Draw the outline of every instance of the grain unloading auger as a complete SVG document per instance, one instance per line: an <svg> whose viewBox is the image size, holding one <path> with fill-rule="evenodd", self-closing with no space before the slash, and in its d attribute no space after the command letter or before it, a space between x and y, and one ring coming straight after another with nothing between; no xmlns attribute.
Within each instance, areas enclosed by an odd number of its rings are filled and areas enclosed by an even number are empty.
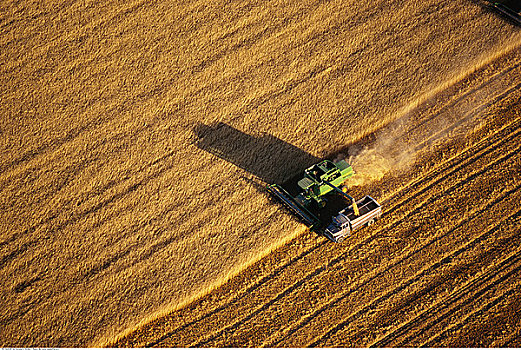
<svg viewBox="0 0 521 350"><path fill-rule="evenodd" d="M336 162L325 160L310 167L304 171L304 177L297 182L301 192L294 196L281 186L277 184L267 185L268 192L280 201L303 222L313 230L322 233L335 242L340 242L355 229L365 224L370 224L381 216L381 206L369 195L358 201L346 193L346 189L343 184L346 179L354 175L352 167L343 160ZM344 198L348 199L351 205L337 213L331 222L325 222L321 213L327 212L325 195L332 192L338 193Z"/></svg>

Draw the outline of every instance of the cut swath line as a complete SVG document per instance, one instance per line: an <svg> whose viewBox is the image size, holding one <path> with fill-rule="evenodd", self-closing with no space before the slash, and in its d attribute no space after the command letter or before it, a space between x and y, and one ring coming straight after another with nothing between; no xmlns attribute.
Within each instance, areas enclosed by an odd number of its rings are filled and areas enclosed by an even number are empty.
<svg viewBox="0 0 521 350"><path fill-rule="evenodd" d="M482 274L478 276L457 291L441 301L437 304L422 312L402 325L392 331L381 339L370 345L370 347L384 347L391 346L391 344L398 345L393 343L399 338L404 335L416 325L420 323L425 324L424 322L430 317L443 310L447 305L449 306L461 299L466 297L475 292L475 287L482 283L497 277L496 273L513 264L519 260L519 251L516 251L500 263L492 267ZM521 215L519 210L512 215L504 219L499 223L486 230L487 234L493 232L503 224L510 220L515 219ZM412 340L410 337L399 343L403 344ZM430 322L429 325L436 323L437 322Z"/></svg>
<svg viewBox="0 0 521 350"><path fill-rule="evenodd" d="M439 170L445 168L451 163L451 167L463 161L475 160L478 155L473 153L469 158L462 158L462 156L467 150L466 150L448 160L441 165L432 170L423 177L411 182L404 186L402 190L395 194L393 194L393 197L398 197L398 194L412 187L416 189L416 185L420 183L424 183L426 178L432 178L439 174ZM493 100L493 102L488 102L476 107L473 111L468 113L466 117L451 124L443 130L439 130L435 135L447 134L475 114L478 109L481 111L485 108L506 98L517 90L521 84L519 84L496 96ZM421 149L423 145L427 144L429 140L435 140L438 138L434 135L429 138L430 139L425 140L420 144L415 147L415 152L417 152ZM519 126L519 120L515 120L508 125L503 127L497 132L503 132L507 126L515 125L517 129ZM495 134L494 136L489 136L477 145L481 145L491 137L498 138ZM386 204L391 198L384 198L381 204ZM394 211L394 206L386 211L386 213ZM472 149L477 148L474 145ZM457 162L453 162L455 158ZM485 147L489 148L490 146Z"/></svg>
<svg viewBox="0 0 521 350"><path fill-rule="evenodd" d="M508 67L501 71L493 75L488 79L483 82L476 87L471 88L463 93L455 99L444 105L431 116L430 117L421 119L417 124L407 130L406 133L410 133L412 132L426 123L438 117L444 113L448 113L451 107L452 108L465 99L469 97L473 94L486 87L499 79L504 77L507 74L520 67L521 63L518 62L512 66ZM468 78L466 77L454 84L455 85L461 82ZM477 71L484 68L484 66L476 70ZM472 73L468 75L471 76L476 73ZM475 107L478 108L479 106Z"/></svg>
<svg viewBox="0 0 521 350"><path fill-rule="evenodd" d="M403 198L402 193L411 193L410 187L417 193L422 193L433 187L437 183L444 178L453 174L465 167L473 163L481 157L497 149L507 142L518 136L521 132L521 119L517 119L506 125L496 132L488 137L482 140L477 144L464 150L460 153L435 167L422 177L410 182L403 187L403 189L393 194L393 198ZM406 198L399 201L385 211L385 215L390 215L410 199L405 196ZM391 198L381 202L384 204L391 202ZM442 172L447 169L451 169L447 172Z"/></svg>
<svg viewBox="0 0 521 350"><path fill-rule="evenodd" d="M480 214L490 209L497 203L506 198L513 193L517 192L521 187L520 185L504 192L493 200L475 211L471 215L442 235L436 237L421 247L409 253L405 256L387 265L385 269L381 270L373 276L368 279L363 281L360 285L364 284L371 280L383 275L390 267L393 267L420 252L427 247L437 242L439 239L447 236L454 231L476 217ZM345 326L351 317L350 318L338 324L330 329L322 335L316 338L307 346L312 347L318 347L320 343L329 338ZM353 292L356 288L350 290L327 305L321 308L321 311L316 313L318 314L347 296L349 294Z"/></svg>
<svg viewBox="0 0 521 350"><path fill-rule="evenodd" d="M352 315L344 322L349 323L354 319L359 316L365 311L374 308L378 304L389 300L392 296L405 290L411 285L434 271L441 266L445 264L453 258L463 253L487 238L489 234L493 233L495 228L488 230L486 230L480 235L476 237L458 249L446 255L436 263L422 270L410 279L402 283L394 289L375 299L363 309L362 309ZM324 305L320 308L312 313L302 318L295 324L291 327L287 328L283 332L273 336L262 344L263 346L272 347L276 347L280 343L302 328L316 316L342 299L342 297L339 297L332 302ZM519 216L520 212L519 211L514 216ZM503 223L508 220L504 219ZM280 339L273 339L277 337Z"/></svg>
<svg viewBox="0 0 521 350"><path fill-rule="evenodd" d="M456 128L474 117L480 112L493 105L496 104L505 99L514 92L518 91L521 86L521 83L518 84L507 89L507 90L496 96L491 100L481 105L476 107L462 118L454 123L449 127L439 131L433 134L428 138L414 148L414 151L417 152L422 148L440 139L443 135L447 135Z"/></svg>
<svg viewBox="0 0 521 350"><path fill-rule="evenodd" d="M217 332L209 336L204 340L203 340L191 345L199 347L209 342L223 334L235 328L240 324L245 322L261 312L267 309L276 302L292 292L309 280L325 271L339 262L349 253L346 252L333 259L327 264L315 270L279 294L268 302L257 308L250 314L226 327L222 328ZM450 189L446 189L445 194L452 190L463 185L472 179L484 173L484 171L482 170L471 175L454 185ZM494 164L499 162L508 160L513 155L517 154L517 150L511 152L503 157L493 160ZM435 239L425 246L432 244L437 240ZM356 246L348 251L356 251ZM433 202L435 199L424 201L427 202ZM442 196L436 196L436 199L442 198ZM419 207L423 206L426 203L422 203ZM416 207L413 211L418 209Z"/></svg>
<svg viewBox="0 0 521 350"><path fill-rule="evenodd" d="M256 290L261 286L271 280L283 270L310 254L317 249L328 242L323 241L317 245L313 246L302 253L285 264L280 266L268 275L264 276L254 283L246 288L237 295L219 307L204 315L179 327L167 333L155 340L146 344L145 347L152 347L156 346L164 340L178 332L201 321L202 321L223 310L240 299L248 295Z"/></svg>
<svg viewBox="0 0 521 350"><path fill-rule="evenodd" d="M448 333L458 329L464 326L468 320L481 314L485 312L499 303L504 299L514 294L519 292L520 282L513 284L513 287L509 288L506 292L498 296L493 298L487 303L478 308L473 309L473 311L468 315L460 320L458 323L451 325L446 329L445 329L437 335L425 342L421 347L433 347L433 344L439 343L446 335ZM521 270L520 265L515 269L510 271L504 276L500 280L505 280ZM469 300L470 303L473 300Z"/></svg>
<svg viewBox="0 0 521 350"><path fill-rule="evenodd" d="M406 212L402 214L401 218L389 224L384 228L379 231L384 231L388 230L407 219L410 214L417 211L427 205L435 201L443 198L449 190L451 191L462 186L487 172L489 168L509 159L517 154L521 148L520 146L504 154L500 157L496 158L487 164L482 168L470 174L463 180L458 182L441 192L424 200ZM423 193L432 188L435 184L431 184L428 188L422 190L416 193L405 202L408 202L419 194ZM440 184L447 181L448 177L443 175L436 184ZM454 173L449 174L453 175Z"/></svg>
<svg viewBox="0 0 521 350"><path fill-rule="evenodd" d="M383 275L388 269L398 265L403 261L422 251L426 247L431 245L450 234L460 227L474 219L487 210L487 207L492 205L491 203L476 211L468 218L464 220L444 234L436 238L420 248L404 257L388 265L374 276L369 278L358 284L347 292L341 294L322 306L311 314L304 317L295 325L290 329L285 332L285 336L274 343L269 344L270 347L277 346L277 344L290 336L303 327L320 314L344 299L362 286L374 280L378 277ZM340 330L340 325L347 324L353 319L362 314L365 310L369 310L377 303L385 301L395 294L404 290L410 285L440 266L450 257L456 256L462 253L467 249L485 239L488 234L492 233L492 229L486 231L481 235L475 238L463 247L448 254L437 262L422 270L410 279L404 282L392 290L386 293L374 300L364 308L351 315L343 322L336 326L339 328L334 331ZM496 198L494 202L501 200L511 193L510 190ZM317 346L317 341L311 346Z"/></svg>

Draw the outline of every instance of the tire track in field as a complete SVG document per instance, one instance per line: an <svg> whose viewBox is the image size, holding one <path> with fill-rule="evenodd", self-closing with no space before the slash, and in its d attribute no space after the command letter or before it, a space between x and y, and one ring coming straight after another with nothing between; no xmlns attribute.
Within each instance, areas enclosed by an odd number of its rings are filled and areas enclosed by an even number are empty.
<svg viewBox="0 0 521 350"><path fill-rule="evenodd" d="M147 175L144 180L137 181L133 181L133 177L156 165L169 160L178 153L174 150L166 153L135 170L127 168L120 176L121 180L118 181L110 180L104 184L89 191L81 193L78 200L78 196L71 198L61 206L59 212L63 212L64 208L72 206L71 202L76 202L75 207L94 198L101 196L106 192L123 183L129 182L131 188L137 186L145 185L152 180L158 178L166 174L168 170L172 169L172 165L166 166L161 170L151 175ZM41 201L50 199L52 195L56 195L60 189L69 183L89 164L96 161L98 158L86 158L78 164L72 164L66 167L72 167L71 173L67 174L67 179L63 180L59 186L48 196L39 200ZM39 222L23 230L0 242L0 247L13 242L17 239L33 232L43 225L50 223L60 215L55 211L47 217L39 220ZM98 205L93 208L88 209L82 213L70 213L74 216L78 218L69 223L72 223L103 208L103 206ZM103 201L106 204L111 204L130 192L128 189L113 195L111 199ZM108 139L102 140L101 145L121 138L121 135L116 135ZM116 215L126 212L122 210L106 218L101 221L98 226L112 218ZM206 166L198 163L193 169L196 171L200 170ZM42 186L31 192L41 191L46 186ZM129 206L125 211L130 211L133 207ZM126 145L122 145L118 148L124 149ZM186 198L183 203L189 200ZM72 210L76 209L73 206Z"/></svg>
<svg viewBox="0 0 521 350"><path fill-rule="evenodd" d="M425 175L405 185L394 197L397 198L403 198L403 192L410 193L412 187L415 194L423 194L429 190L446 177L452 175L460 170L501 147L505 143L519 136L521 132L521 119L515 119L511 123L504 125L501 129L469 148L463 151L452 158L434 168ZM394 203L390 208L385 210L384 215L389 215L393 213L409 200L407 196L406 198ZM393 201L390 199L382 202L386 204ZM449 172L439 172L444 169ZM425 184L427 182L431 183Z"/></svg>
<svg viewBox="0 0 521 350"><path fill-rule="evenodd" d="M161 169L126 187L123 190L112 195L108 198L98 202L93 206L78 213L73 213L71 217L58 224L47 232L51 235L56 232L61 230L70 225L102 209L107 205L115 202L123 198L127 195L135 191L139 188L145 185L151 181L160 177L173 168L175 164L171 164ZM38 238L26 243L14 251L0 258L0 267L7 263L26 251L29 248L37 244L43 238L38 236ZM17 235L22 236L30 232L34 232L41 225L36 225ZM53 215L46 221L50 223L53 219L59 217Z"/></svg>
<svg viewBox="0 0 521 350"><path fill-rule="evenodd" d="M465 122L468 121L476 116L481 112L494 105L499 103L513 93L518 91L521 86L521 83L517 84L517 85L510 87L505 91L486 103L475 108L470 112L456 122L452 124L450 128L447 128L441 131L436 132L419 144L414 148L414 152L417 152L421 149L425 147L425 145L430 145L434 142L438 141L443 137L447 135Z"/></svg>
<svg viewBox="0 0 521 350"><path fill-rule="evenodd" d="M454 261L448 261L444 270L433 271L439 275L428 276L432 279L417 283L415 292L406 291L406 295L397 299L389 301L386 306L380 306L377 312L370 315L372 319L370 328L366 328L363 322L369 322L364 318L359 319L359 324L353 329L352 325L347 325L337 338L342 338L343 343L355 343L369 334L372 342L377 341L379 332L382 337L384 332L379 331L395 326L391 332L408 322L411 314L416 317L419 308L422 313L422 306L426 307L436 299L439 293L444 294L468 282L468 278L475 278L476 274L483 272L483 267L489 265L511 251L513 247L517 247L517 232L510 222L503 221L502 224L488 231L493 235L487 238L482 235L477 243L472 245L472 256L467 249L463 257L455 258L458 264L454 265ZM509 218L514 219L520 215L518 211ZM497 233L496 228L502 232L501 238L496 237ZM485 241L494 241L489 246ZM350 338L345 338L344 334Z"/></svg>
<svg viewBox="0 0 521 350"><path fill-rule="evenodd" d="M476 107L463 118L454 122L444 129L437 132L438 135L447 135L456 128L476 115L477 112L481 112L495 103L498 103L517 91L521 87L521 83L510 88L493 98L493 102L489 101L481 105ZM424 148L431 145L432 142L428 142L428 140L437 141L441 137L433 135L428 139L424 140L414 148L414 153L418 153L422 147ZM408 188L412 187L416 188L417 185L425 182L425 177L418 177L417 179L402 187L401 192L405 191L409 192ZM450 162L451 167L467 160L467 157L453 163L453 159L460 159L463 153L461 153L445 162L442 166L446 167L446 164ZM394 212L396 206L394 206L384 212L384 215ZM432 171L429 177L429 180L437 175L437 171ZM469 158L473 160L479 158L473 153ZM385 204L389 201L385 199L381 202ZM488 137L486 139L479 142L478 144L482 144ZM504 129L504 126L498 131L496 133ZM481 149L477 150L481 153ZM442 167L438 167L435 169L439 169ZM489 153L488 151L483 154ZM516 119L514 122L518 122ZM475 148L475 145L471 146ZM476 113L472 112L476 111Z"/></svg>
<svg viewBox="0 0 521 350"><path fill-rule="evenodd" d="M77 218L68 223L72 223L80 219L101 209L104 205L112 203L123 197L134 190L138 187L147 183L156 178L161 177L162 174L172 168L172 165L165 167L159 171L150 175L139 181L132 183L132 177L153 166L170 158L177 153L172 151L139 168L133 171L128 168L121 176L122 180L118 181L110 180L102 186L83 193L81 194L79 202L77 197L71 199L59 209L63 211L65 206L73 200L80 204L86 202L95 197L99 197L109 190L125 182L130 182L126 189L113 195L109 199L102 201L103 205L98 202L95 206L78 213L71 213ZM51 222L58 217L58 213L52 213L49 217L42 219L37 223L28 228L13 235L9 238L0 242L0 247L10 243L20 236L24 236L35 231L38 227ZM200 164L200 168L204 167ZM80 168L77 172L81 171Z"/></svg>
<svg viewBox="0 0 521 350"><path fill-rule="evenodd" d="M499 142L494 139L501 138L504 133L510 132L508 138L510 139L519 134L519 130L515 129L512 133L511 129L515 127L519 127L519 122L513 122L481 142L479 146L481 151L488 150L487 154L494 150L499 146ZM216 312L212 312L200 318L202 319L190 323L190 325L184 325L166 334L158 340L147 343L147 346L153 346L157 345L162 341L172 336L176 333L207 318ZM241 296L237 296L233 299L235 303L239 299L247 296L261 285L260 284L248 290L248 292ZM439 175L438 168L449 168L441 164L439 167L430 171L430 178L435 177ZM307 252L301 255L299 258L300 259L307 255L312 253L319 247L324 245L325 241L316 247L313 247ZM471 154L478 155L481 153L474 152L473 148L466 150L459 155L466 155ZM429 189L433 187L437 183L446 180L446 177L440 176L435 182L430 184ZM278 269L277 272L270 275L268 279L263 279L263 283L268 281L275 275L280 273L282 269ZM393 206L393 211L407 202L407 199ZM415 197L424 192L416 191L409 197L411 198ZM358 247L367 243L367 242L375 238L371 237L357 246ZM457 164L459 164L469 158L460 157ZM219 311L223 310L230 305L224 305L217 310ZM283 266L283 269L290 267L293 263ZM466 166L470 165L474 161L467 161ZM492 138L494 143L488 144ZM454 163L454 158L449 161ZM455 173L452 170L450 174ZM401 195L398 192L396 196ZM461 165L460 169L464 167Z"/></svg>
<svg viewBox="0 0 521 350"><path fill-rule="evenodd" d="M179 327L174 330L167 333L158 340L148 343L147 347L151 345L156 345L162 341L173 335L178 332L207 318L215 312L211 312L198 319ZM223 305L214 311L220 311L225 309L228 305ZM235 302L246 295L242 296L238 296L234 297L233 302ZM431 178L436 176L436 169L431 171ZM400 205L393 205L392 211L396 210ZM309 253L313 252L317 247L313 247ZM497 133L492 136L497 137ZM487 149L491 145L486 145ZM468 149L464 152L470 152ZM431 187L434 185L432 184L429 186ZM301 255L302 258L305 254ZM289 267L288 265L283 268ZM461 159L462 162L465 159ZM451 158L451 163L453 160Z"/></svg>
<svg viewBox="0 0 521 350"><path fill-rule="evenodd" d="M340 324L344 326L349 324L356 319L361 317L365 313L376 308L378 304L386 302L399 293L406 290L412 285L433 273L437 269L449 263L454 258L464 253L469 249L484 241L500 224L486 230L481 234L459 248L447 254L442 258L428 267L423 269L407 280L399 284L396 288L389 291L374 299L370 303L364 304L365 307L353 313L346 319L340 323L337 330L341 328ZM328 303L326 303L313 312L303 317L291 327L287 328L279 339L272 339L265 343L267 347L271 347L286 346L279 343L290 337L308 324L316 317L335 306L344 299L356 292L366 284L374 280L379 276L383 276L390 269L386 267L381 273L361 283L350 290L335 297ZM474 220L477 220L482 213L486 212L486 209L475 213L464 222L457 225L460 227ZM456 231L456 227L437 239L445 237ZM497 197L502 200L506 195L502 195ZM406 259L404 259L395 264L396 266ZM312 346L319 346L315 342ZM508 190L507 195L511 193ZM519 215L518 211L515 215ZM418 253L421 249L414 253Z"/></svg>
<svg viewBox="0 0 521 350"><path fill-rule="evenodd" d="M157 347L161 342L177 333L206 319L224 310L244 297L246 297L271 280L278 275L285 269L293 265L298 261L309 255L313 252L328 243L324 240L316 245L309 248L297 256L292 258L286 263L278 267L268 275L264 276L241 292L230 300L208 313L176 328L174 330L170 331L152 342L148 342L144 347Z"/></svg>
<svg viewBox="0 0 521 350"><path fill-rule="evenodd" d="M390 267L394 267L406 260L421 252L425 248L434 244L441 238L446 237L456 230L469 222L473 219L492 208L504 199L516 192L521 188L521 184L509 190L505 191L488 203L470 214L468 218L459 223L442 235L438 236L419 248L402 257L397 261L388 265L385 269L379 272L374 276L359 284L360 286L373 280L378 277L383 276L388 271ZM362 311L366 311L372 308L370 304L360 311L351 316L347 319L336 325L307 345L309 347L319 347L319 344L336 333L344 327L353 319L363 313ZM357 288L355 288L335 299L329 304L322 307L318 310L317 315L329 308L357 290ZM400 291L406 289L410 284L408 280L406 286L400 287ZM394 290L390 293L394 295Z"/></svg>
<svg viewBox="0 0 521 350"><path fill-rule="evenodd" d="M480 293L477 289L481 284L485 284L485 289L497 285L503 281L503 277L497 277L497 273L514 265L521 260L520 251L516 251L497 265L489 269L484 273L478 276L458 290L429 308L425 310L404 324L389 333L379 340L368 346L371 347L383 347L396 346L408 344L413 340L414 335L396 343L398 339L409 332L420 324L424 324L433 316L445 310L449 310L440 317L430 322L417 333L421 333L431 326L436 323L450 312L454 311L453 305L460 301L469 302L472 297ZM521 214L521 210L517 210L513 215L508 216L492 227L486 230L486 234L492 233L509 220L516 220ZM459 255L469 248L465 246L458 250ZM492 284L486 285L487 281L494 281ZM485 235L481 235L478 239L483 240ZM521 266L516 266L515 271L519 270ZM472 245L474 245L476 240L472 240Z"/></svg>
<svg viewBox="0 0 521 350"><path fill-rule="evenodd" d="M504 293L500 295L493 298L487 303L478 308L473 309L471 313L462 319L456 324L451 325L445 329L437 335L420 346L423 347L433 347L432 343L433 344L438 343L445 337L447 333L455 330L464 326L469 319L473 317L477 317L478 315L482 314L498 304L504 299L516 293L519 294L519 289L520 283L517 281L513 281L515 282L512 288L510 288ZM521 271L521 266L517 266L514 270L509 271L505 276L501 277L502 281L506 280L510 277ZM477 293L478 297L485 292L484 290ZM469 298L468 303L473 302Z"/></svg>
<svg viewBox="0 0 521 350"><path fill-rule="evenodd" d="M510 66L495 74L494 74L488 79L482 82L477 86L471 88L464 92L455 99L444 105L438 110L430 116L426 118L422 118L419 122L406 130L405 133L411 133L427 123L445 114L451 114L451 108L454 108L458 103L463 102L474 94L487 87L505 76L521 66L521 62L517 61L514 65ZM476 71L465 77L452 86L449 87L440 92L442 94L448 90L454 88L454 86L467 80L472 80L472 77L480 74L482 70L486 69L487 65L481 67ZM507 57L510 54L506 54Z"/></svg>
<svg viewBox="0 0 521 350"><path fill-rule="evenodd" d="M275 303L291 293L306 282L325 271L329 268L335 265L344 259L350 251L356 251L359 244L348 251L341 254L331 260L326 264L309 274L280 293L268 302L257 308L249 315L237 321L200 341L190 346L200 347L203 345L208 343L223 334L226 333L256 316L258 314L266 310ZM485 172L484 170L480 170L462 180L449 188L445 189L445 193L448 193L462 186ZM516 155L519 148L491 162L487 167L501 162L505 162L514 155ZM429 203L431 203L443 197L439 195L431 198L415 208L410 212L415 211ZM396 226L394 223L387 226L388 227ZM384 227L381 231L385 231ZM433 244L435 240L430 243Z"/></svg>
<svg viewBox="0 0 521 350"><path fill-rule="evenodd" d="M478 175L484 173L481 171L479 172L474 174L474 176L470 176L470 177L463 181L463 183L465 183L469 181L473 178L474 178ZM507 159L511 156L515 154L515 152L511 152L507 158L505 159ZM453 186L451 189L455 187L460 187L458 186ZM389 224L389 228L391 226L395 226L392 224L390 226ZM494 164L496 163L494 162L493 162ZM503 160L505 160L504 158Z"/></svg>
<svg viewBox="0 0 521 350"><path fill-rule="evenodd" d="M480 316L503 301L505 299L515 294L519 294L519 289L520 283L515 284L516 280L514 281L502 281L508 286L508 282L514 283L514 287L509 289L503 294L496 297L492 298L492 300L478 308L474 308L470 314L463 318L457 323L453 325L451 325L434 338L425 343L422 347L432 347L431 343L439 343L442 339L446 337L447 333L452 332L466 325L466 322L471 318ZM519 266L515 271L511 271L508 273L508 277L520 272L521 268ZM481 293L476 296L481 297ZM467 301L471 303L472 299ZM483 291L484 294L487 291Z"/></svg>

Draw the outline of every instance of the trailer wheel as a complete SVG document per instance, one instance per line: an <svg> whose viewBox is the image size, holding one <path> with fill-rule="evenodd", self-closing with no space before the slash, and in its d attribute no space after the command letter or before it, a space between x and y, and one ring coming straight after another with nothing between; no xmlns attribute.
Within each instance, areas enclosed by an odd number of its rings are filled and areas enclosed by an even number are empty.
<svg viewBox="0 0 521 350"><path fill-rule="evenodd" d="M371 219L367 222L367 226L370 226L374 224L375 220L374 218L372 219Z"/></svg>
<svg viewBox="0 0 521 350"><path fill-rule="evenodd" d="M345 236L340 236L342 237L338 237L336 242L339 243L343 242L345 238Z"/></svg>

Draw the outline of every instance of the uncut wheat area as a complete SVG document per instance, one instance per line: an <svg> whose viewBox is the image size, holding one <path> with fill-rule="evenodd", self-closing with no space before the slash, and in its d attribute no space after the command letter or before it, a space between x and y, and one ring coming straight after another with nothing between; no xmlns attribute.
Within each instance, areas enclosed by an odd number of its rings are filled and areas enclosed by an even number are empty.
<svg viewBox="0 0 521 350"><path fill-rule="evenodd" d="M88 346L101 344L137 324L195 299L306 230L299 223L271 202L262 188L267 183L284 181L314 161L352 144L396 119L418 99L519 41L519 29L477 3L446 1L211 1L21 1L0 3L0 277L0 346Z"/></svg>

